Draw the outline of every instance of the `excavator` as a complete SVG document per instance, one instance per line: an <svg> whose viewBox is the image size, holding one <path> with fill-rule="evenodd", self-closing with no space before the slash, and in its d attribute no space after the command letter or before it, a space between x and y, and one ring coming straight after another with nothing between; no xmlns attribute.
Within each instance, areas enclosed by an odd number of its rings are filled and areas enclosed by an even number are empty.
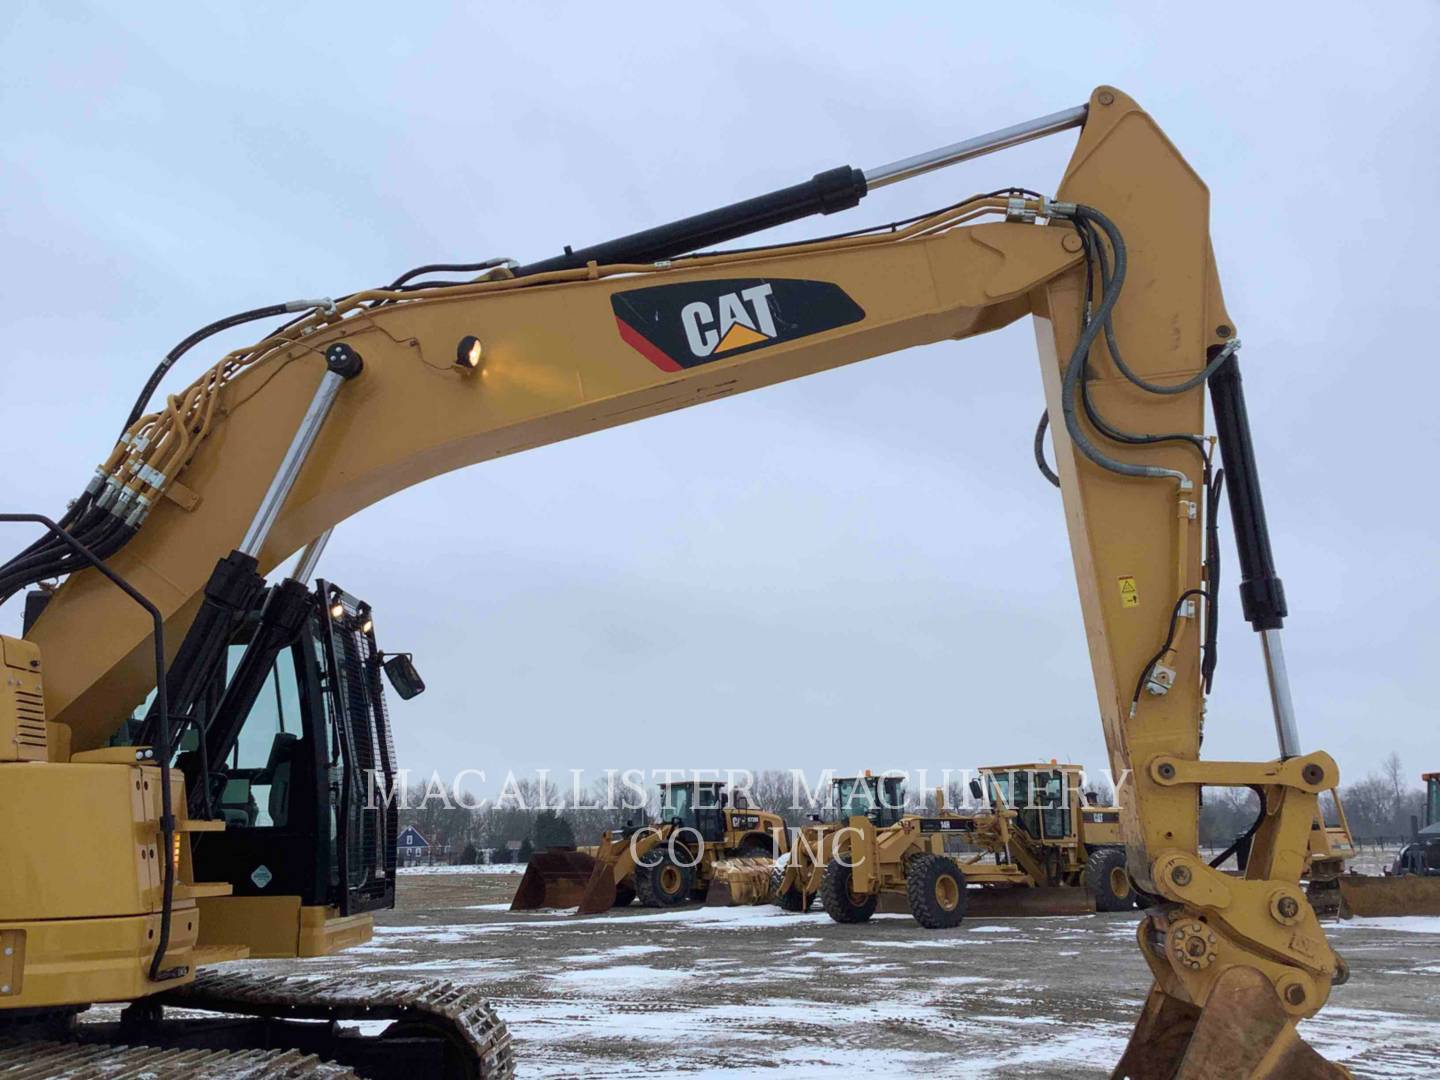
<svg viewBox="0 0 1440 1080"><path fill-rule="evenodd" d="M225 965L248 955L320 955L366 939L371 919L319 865L331 824L363 806L331 786L330 769L374 775L368 755L314 745L283 758L324 811L278 846L256 837L245 857L208 859L205 848L243 826L221 802L236 771L217 768L221 800L205 798L213 728L256 640L283 640L292 625L274 598L304 587L263 578L363 507L447 471L924 344L977 336L1031 317L1046 400L1034 443L1039 468L1060 493L1110 764L1118 777L1127 876L1150 902L1136 938L1152 980L1116 1077L1344 1077L1297 1032L1347 976L1299 886L1318 797L1340 780L1334 759L1301 743L1281 639L1287 604L1272 552L1240 369L1238 329L1226 309L1209 232L1209 190L1153 119L1118 88L1099 86L1082 105L870 169L842 166L766 195L524 265L500 259L420 266L380 287L245 311L193 332L156 366L111 452L60 518L7 514L40 534L0 571L0 599L39 585L24 636L4 638L0 719L0 1005L5 1041L0 1066L89 1053L118 1069L139 1054L153 1076L234 1071L257 1054L300 1055L311 1070L338 1068L299 1042L298 1027L340 1029L358 1013L392 1022L352 1059L375 1076L409 1044L455 1063L450 1075L503 1075L514 1061L488 1005L453 984L360 985L344 979L263 979ZM906 219L792 243L722 246L771 226L850 209L876 189L1047 135L1078 131L1070 163L1052 193L1021 187L970 195ZM1235 531L1241 608L1262 645L1278 753L1262 760L1202 760L1204 701L1216 673L1222 495ZM1248 787L1264 793L1243 877L1211 867L1198 848L1199 798L1204 787ZM188 387L149 403L175 361L220 329L289 316L252 345L227 352ZM357 723L373 656L300 691L310 709L353 696ZM371 812L346 834L344 874L378 881ZM264 874L281 855L317 867L311 883ZM75 1022L95 1002L125 1005L115 1026ZM193 1009L235 1018L230 1026L194 1021ZM347 634L360 613L339 604ZM323 649L302 626L299 649ZM117 739L138 707L141 725Z"/></svg>

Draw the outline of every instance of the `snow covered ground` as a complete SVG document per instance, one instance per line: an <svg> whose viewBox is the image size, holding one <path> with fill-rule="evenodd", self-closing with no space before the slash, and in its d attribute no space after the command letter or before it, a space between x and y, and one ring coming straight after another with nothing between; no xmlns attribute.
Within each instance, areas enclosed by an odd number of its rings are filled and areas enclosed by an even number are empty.
<svg viewBox="0 0 1440 1080"><path fill-rule="evenodd" d="M379 915L373 942L324 961L255 962L260 970L337 970L448 978L485 986L517 1039L522 1076L641 1076L677 1072L695 1076L800 1078L850 1075L960 1077L1096 1077L1106 1075L1121 1053L1149 979L1134 942L1136 915L969 921L953 931L925 931L907 916L880 915L862 926L840 926L821 913L794 915L773 908L693 908L664 912L629 909L587 919L556 912L508 913L515 877L440 869L437 873L408 872L400 885L400 908ZM1378 919L1326 924L1352 967L1352 979L1303 1030L1317 1047L1364 1078L1433 1076L1440 1009L1440 919Z"/></svg>

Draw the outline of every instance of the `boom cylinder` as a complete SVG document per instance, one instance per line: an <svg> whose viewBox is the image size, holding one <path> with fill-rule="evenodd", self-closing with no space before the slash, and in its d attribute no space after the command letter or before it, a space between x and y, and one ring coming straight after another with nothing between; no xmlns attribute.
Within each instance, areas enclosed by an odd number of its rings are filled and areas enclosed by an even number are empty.
<svg viewBox="0 0 1440 1080"><path fill-rule="evenodd" d="M516 276L580 268L593 261L598 264L639 263L661 261L816 214L828 214L854 207L871 190L1084 124L1088 107L1082 105L981 135L864 171L846 165L819 173L809 181L626 236L536 262L515 269Z"/></svg>

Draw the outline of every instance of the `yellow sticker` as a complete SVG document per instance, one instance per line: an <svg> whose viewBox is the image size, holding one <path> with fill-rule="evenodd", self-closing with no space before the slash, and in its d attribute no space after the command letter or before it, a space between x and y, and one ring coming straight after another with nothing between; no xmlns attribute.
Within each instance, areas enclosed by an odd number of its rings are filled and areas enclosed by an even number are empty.
<svg viewBox="0 0 1440 1080"><path fill-rule="evenodd" d="M1132 608L1139 606L1139 599L1136 584L1136 579L1132 576L1121 576L1118 580L1122 607Z"/></svg>

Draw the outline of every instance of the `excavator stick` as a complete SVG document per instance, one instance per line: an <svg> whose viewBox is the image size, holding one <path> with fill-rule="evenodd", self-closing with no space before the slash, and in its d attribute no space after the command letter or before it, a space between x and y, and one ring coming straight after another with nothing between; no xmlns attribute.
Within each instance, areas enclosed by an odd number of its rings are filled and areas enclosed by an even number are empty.
<svg viewBox="0 0 1440 1080"><path fill-rule="evenodd" d="M771 877L774 864L771 859L756 857L739 857L715 862L712 879L706 894L705 903L707 907L767 904L771 899Z"/></svg>
<svg viewBox="0 0 1440 1080"><path fill-rule="evenodd" d="M584 899L590 895L592 882L601 870L609 877L609 870L592 855L574 850L549 850L533 854L512 900L510 911L518 911L555 908L584 907ZM612 905L614 897L613 879L610 885L611 898L605 909Z"/></svg>
<svg viewBox="0 0 1440 1080"><path fill-rule="evenodd" d="M1337 878L1341 900L1341 916L1371 917L1431 915L1440 917L1440 878L1410 875L1398 876L1372 876L1356 874L1344 874Z"/></svg>
<svg viewBox="0 0 1440 1080"><path fill-rule="evenodd" d="M1111 1080L1218 1080L1244 1076L1253 1080L1343 1080L1351 1075L1347 1070L1326 1060L1297 1034L1295 1017L1288 1015L1270 981L1257 969L1236 965L1218 978L1203 1009L1166 993L1157 985L1152 987L1125 1052Z"/></svg>

